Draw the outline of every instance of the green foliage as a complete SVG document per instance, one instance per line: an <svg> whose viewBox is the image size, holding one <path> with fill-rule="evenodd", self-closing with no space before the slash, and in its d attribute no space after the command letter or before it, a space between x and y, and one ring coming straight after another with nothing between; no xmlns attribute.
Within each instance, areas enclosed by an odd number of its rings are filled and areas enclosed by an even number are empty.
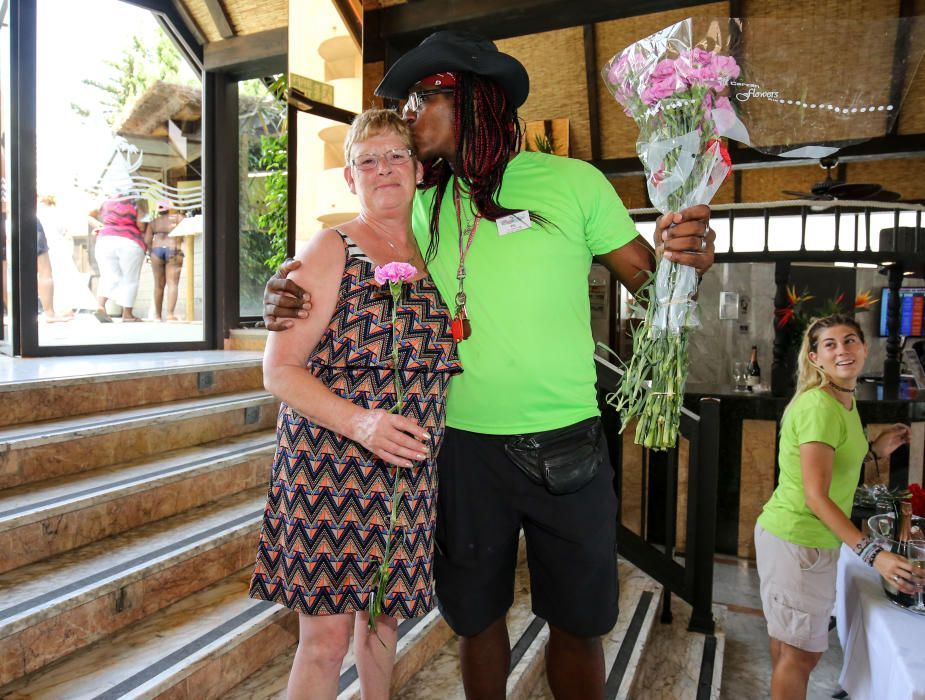
<svg viewBox="0 0 925 700"><path fill-rule="evenodd" d="M275 271L287 257L288 225L288 132L277 136L262 136L260 140L261 152L259 163L261 169L268 173L265 179L264 211L258 218L258 227L270 237L272 254L265 261L268 267Z"/></svg>
<svg viewBox="0 0 925 700"><path fill-rule="evenodd" d="M268 174L265 180L264 211L258 218L258 226L270 237L272 254L265 261L267 266L275 271L287 257L288 229L288 134L287 111L284 106L287 102L287 75L283 74L276 77L267 87L276 100L274 104L277 108L275 114L270 110L262 111L259 116L265 128L271 134L260 136L260 156L258 160L258 168Z"/></svg>
<svg viewBox="0 0 925 700"><path fill-rule="evenodd" d="M553 154L554 150L551 140L548 136L541 134L537 134L534 136L535 150L542 153Z"/></svg>
<svg viewBox="0 0 925 700"><path fill-rule="evenodd" d="M101 92L97 103L88 108L75 102L70 107L79 115L86 118L95 112L101 112L107 124L114 126L128 104L138 97L157 80L178 84L186 84L180 77L181 57L176 47L159 26L152 25L151 30L142 35L137 34L130 37L129 45L124 47L115 59L108 59L103 62L109 69L108 74L99 79L87 78L81 82Z"/></svg>

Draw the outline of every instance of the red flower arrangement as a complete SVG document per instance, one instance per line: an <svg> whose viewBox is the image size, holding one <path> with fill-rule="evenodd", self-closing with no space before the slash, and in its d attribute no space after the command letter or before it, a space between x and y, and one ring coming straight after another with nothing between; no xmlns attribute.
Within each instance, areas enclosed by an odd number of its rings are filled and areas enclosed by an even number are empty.
<svg viewBox="0 0 925 700"><path fill-rule="evenodd" d="M925 517L925 491L920 484L914 483L916 484L910 484L909 489L911 496L911 501L913 514L920 517Z"/></svg>

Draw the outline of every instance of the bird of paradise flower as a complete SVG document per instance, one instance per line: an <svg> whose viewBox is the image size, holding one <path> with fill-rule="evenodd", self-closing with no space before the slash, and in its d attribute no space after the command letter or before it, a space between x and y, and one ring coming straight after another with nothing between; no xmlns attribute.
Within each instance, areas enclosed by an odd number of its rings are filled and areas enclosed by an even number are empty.
<svg viewBox="0 0 925 700"><path fill-rule="evenodd" d="M803 305L807 302L816 298L805 290L801 293L797 293L795 286L788 286L786 292L788 306L776 310L777 320L777 328L782 329L793 323L795 329L801 335L803 330L810 320L807 314L803 313ZM821 317L839 313L862 312L871 310L878 302L869 289L856 294L852 308L848 309L843 308L846 296L844 292L838 294L835 298L827 300L814 315Z"/></svg>

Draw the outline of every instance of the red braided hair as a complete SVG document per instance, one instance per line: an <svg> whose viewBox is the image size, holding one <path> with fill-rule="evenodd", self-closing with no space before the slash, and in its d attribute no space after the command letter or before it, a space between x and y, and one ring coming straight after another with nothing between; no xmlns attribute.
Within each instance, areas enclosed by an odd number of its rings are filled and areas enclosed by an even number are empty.
<svg viewBox="0 0 925 700"><path fill-rule="evenodd" d="M505 169L510 159L521 150L522 130L516 108L511 105L504 91L495 81L468 72L458 72L454 95L455 160L452 166L443 159L426 165L422 186L426 188L437 186L431 214L430 237L426 258L429 262L435 256L439 241L439 213L449 180L455 172L464 191L468 191L477 210L484 218L493 221L521 210L505 208L498 203L497 198ZM545 219L530 212L532 217L545 224Z"/></svg>

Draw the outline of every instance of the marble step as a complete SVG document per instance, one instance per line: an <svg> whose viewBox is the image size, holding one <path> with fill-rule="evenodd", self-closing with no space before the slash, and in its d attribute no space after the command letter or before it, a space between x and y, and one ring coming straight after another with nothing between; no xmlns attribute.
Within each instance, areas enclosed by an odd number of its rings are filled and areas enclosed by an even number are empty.
<svg viewBox="0 0 925 700"><path fill-rule="evenodd" d="M173 700L211 700L225 697L225 693L296 643L298 634L298 615L280 606L247 598L246 593L252 567L244 569L49 666L0 688L0 696L7 700L67 700L133 698L169 698Z"/></svg>
<svg viewBox="0 0 925 700"><path fill-rule="evenodd" d="M390 697L394 696L406 682L420 670L441 648L453 634L440 615L438 610L434 609L423 618L402 620L399 624L395 666L392 675ZM222 700L286 700L286 688L296 648L292 647L224 695ZM345 658L341 673L338 700L361 700L360 687L352 649Z"/></svg>
<svg viewBox="0 0 925 700"><path fill-rule="evenodd" d="M172 516L239 491L267 483L275 445L274 433L265 430L195 447L172 451L156 458L94 470L80 474L22 486L0 492L0 550L5 554L0 560L0 573L14 569L138 526Z"/></svg>
<svg viewBox="0 0 925 700"><path fill-rule="evenodd" d="M255 559L256 545L265 499L266 486L258 486L226 497L218 501L51 558L0 576L0 687L92 643L250 565Z"/></svg>
<svg viewBox="0 0 925 700"><path fill-rule="evenodd" d="M721 697L721 686L725 646L725 635L723 624L727 610L725 606L713 605L713 611L716 629L712 635L706 635L686 630L692 608L684 601L674 597L672 601L673 620L667 624L656 622L632 691L632 698L640 700L673 700L677 698L691 698L717 700Z"/></svg>
<svg viewBox="0 0 925 700"><path fill-rule="evenodd" d="M172 401L188 400L198 397L262 389L261 359L257 356L244 359L193 363L190 358L177 358L181 365L161 363L157 366L118 370L102 374L73 374L61 376L30 377L0 382L0 403L4 408L0 415L0 427L50 420L104 411L109 411ZM78 372L82 366L73 364L66 372ZM88 364L87 371L98 369L99 365Z"/></svg>
<svg viewBox="0 0 925 700"><path fill-rule="evenodd" d="M182 448L269 428L275 425L279 402L263 390L236 393L43 422L0 429L0 489L91 470L102 467L145 458L170 450Z"/></svg>
<svg viewBox="0 0 925 700"><path fill-rule="evenodd" d="M605 662L607 670L607 699L635 697L631 694L632 684L651 630L655 623L661 586L627 562L620 561L619 565L620 587L619 615L616 625L604 639ZM514 605L507 615L511 644L511 670L507 680L506 699L511 700L545 700L553 698L545 679L544 657L548 636L548 625L530 611L529 582L526 566L520 564L517 572ZM443 647L431 664L410 680L397 696L397 700L429 700L436 697L447 700L464 700L456 642L455 638Z"/></svg>

